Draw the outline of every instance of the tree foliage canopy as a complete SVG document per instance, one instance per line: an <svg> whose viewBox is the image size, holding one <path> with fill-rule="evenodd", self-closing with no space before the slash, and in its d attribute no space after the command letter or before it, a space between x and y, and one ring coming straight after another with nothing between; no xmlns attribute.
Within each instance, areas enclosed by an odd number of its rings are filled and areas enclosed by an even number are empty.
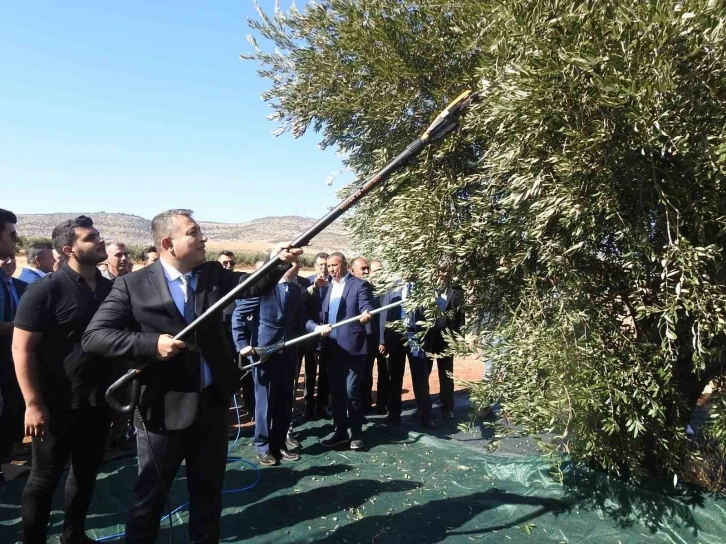
<svg viewBox="0 0 726 544"><path fill-rule="evenodd" d="M446 103L468 87L484 91L484 100L467 115L460 130L392 179L382 197L364 200L351 220L351 230L366 252L382 257L393 274L408 273L433 286L438 262L445 258L467 295L467 309L480 339L497 339L485 344L485 357L494 363L498 379L485 386L513 422L526 424L530 430L560 429L559 446L576 458L617 472L639 475L647 468L678 473L685 443L684 429L703 386L722 371L726 301L723 261L726 205L726 7L716 0L585 1L563 0L462 1L424 0L322 0L261 16L250 24L265 41L248 58L261 62L260 74L272 83L265 96L281 129L299 136L311 127L322 135L322 144L344 150L348 166L362 177L374 172L408 144Z"/></svg>

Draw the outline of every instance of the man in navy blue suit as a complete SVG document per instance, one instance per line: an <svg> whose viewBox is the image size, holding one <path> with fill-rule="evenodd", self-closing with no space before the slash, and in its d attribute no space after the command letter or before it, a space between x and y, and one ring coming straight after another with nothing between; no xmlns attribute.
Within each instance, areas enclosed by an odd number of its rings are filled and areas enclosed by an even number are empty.
<svg viewBox="0 0 726 544"><path fill-rule="evenodd" d="M255 447L261 464L269 466L277 465L280 460L293 461L301 458L298 454L288 450L287 435L292 416L294 382L297 374L299 360L297 345L272 354L266 362L252 370L255 387ZM238 349L242 355L251 354L254 347L268 346L296 338L305 332L307 317L303 303L302 292L297 283L291 283L292 278L298 274L296 264L286 272L276 287L264 296L239 301L232 318L234 332L243 334L234 334ZM255 323L245 318L252 313L256 313L256 332L244 324ZM251 335L247 336L244 331L250 331Z"/></svg>
<svg viewBox="0 0 726 544"><path fill-rule="evenodd" d="M324 445L332 447L349 442L352 450L363 448L362 432L363 416L362 389L367 351L367 339L365 325L373 319L369 312L373 310L371 285L349 274L345 257L342 253L336 252L330 255L327 261L328 271L331 277L331 281L322 304L319 326L312 319L307 322L307 330L319 332L323 337L320 356L327 357L328 365L328 378L333 405L334 432L320 442ZM359 317L359 321L334 329L330 326L352 317ZM351 431L351 436L347 435L349 426Z"/></svg>
<svg viewBox="0 0 726 544"><path fill-rule="evenodd" d="M54 260L52 244L45 243L31 244L27 250L27 262L28 266L24 267L19 277L20 280L28 284L35 282L47 274L53 271Z"/></svg>

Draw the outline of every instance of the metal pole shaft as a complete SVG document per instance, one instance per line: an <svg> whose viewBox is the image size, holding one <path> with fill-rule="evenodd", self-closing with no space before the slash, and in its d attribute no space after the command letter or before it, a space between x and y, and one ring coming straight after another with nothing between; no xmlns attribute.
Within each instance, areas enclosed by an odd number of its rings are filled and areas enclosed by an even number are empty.
<svg viewBox="0 0 726 544"><path fill-rule="evenodd" d="M321 332L312 332L283 343L279 343L272 346L265 347L263 352L258 355L262 358L260 360L245 366L241 368L241 371L246 371L265 363L269 355L291 346L321 335ZM371 316L382 312L402 305L405 302L403 300L378 308L368 312ZM331 329L336 329L344 325L359 321L360 315L331 325Z"/></svg>
<svg viewBox="0 0 726 544"><path fill-rule="evenodd" d="M288 341L283 344L285 348L305 341L316 336L318 336L322 333L316 332L312 332ZM391 309L402 305L404 301L399 301L394 303L378 308L368 312L371 315L375 315L389 309ZM331 325L331 329L336 329L345 325L359 321L360 316L356 316Z"/></svg>

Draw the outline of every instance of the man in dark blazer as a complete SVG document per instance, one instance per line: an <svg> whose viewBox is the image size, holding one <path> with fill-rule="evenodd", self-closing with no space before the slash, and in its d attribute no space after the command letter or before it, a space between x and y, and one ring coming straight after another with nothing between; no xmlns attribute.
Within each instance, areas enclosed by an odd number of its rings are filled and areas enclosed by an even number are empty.
<svg viewBox="0 0 726 544"><path fill-rule="evenodd" d="M298 346L292 346L272 354L263 364L252 369L255 387L256 408L254 444L261 464L269 466L277 465L280 460L293 461L300 459L299 454L288 451L287 434L292 420L293 394L298 368ZM233 330L242 334L236 334L237 348L242 355L251 355L255 348L269 346L293 339L305 333L307 317L303 304L302 292L297 284L291 281L298 271L294 265L273 289L261 297L239 301L233 316ZM256 319L248 322L247 317L251 313L256 313Z"/></svg>
<svg viewBox="0 0 726 544"><path fill-rule="evenodd" d="M133 359L151 364L143 375L140 401L136 419L139 474L126 524L126 542L151 543L156 541L167 492L182 461L186 461L187 486L190 494L189 535L192 543L216 542L220 539L221 499L227 452L227 413L231 397L238 388L240 376L220 313L209 318L183 341L173 337L238 284L244 274L226 270L216 261L205 262L205 237L188 210L168 210L152 219L152 234L161 259L152 265L116 279L113 289L95 315L83 336L83 349L92 354ZM263 295L275 285L302 250L291 249L280 252L283 263L254 286L240 293L240 298Z"/></svg>
<svg viewBox="0 0 726 544"><path fill-rule="evenodd" d="M0 463L8 461L14 443L22 443L24 435L24 416L25 406L15 373L12 355L12 342L13 324L19 301L27 287L28 283L12 277L16 270L16 259L14 253L5 258L0 258L0 269L4 273L0 280L0 288L3 292L3 306L0 310L0 376L0 395L3 400L3 408L0 412Z"/></svg>
<svg viewBox="0 0 726 544"><path fill-rule="evenodd" d="M379 351L388 356L387 366L389 375L388 408L387 420L393 423L399 423L401 419L401 405L402 387L406 358L408 357L418 416L425 428L436 428L431 416L432 408L429 390L429 377L431 370L431 362L426 359L425 353L416 340L423 330L421 324L424 320L422 309L418 308L414 311L406 313L402 306L383 311L379 315L379 336L380 340ZM408 298L412 287L411 283L398 282L382 296L381 306L385 306ZM397 323L405 328L405 335L385 324L393 325Z"/></svg>
<svg viewBox="0 0 726 544"><path fill-rule="evenodd" d="M446 282L448 268L442 268L439 272L442 287L438 288L436 292L438 309L442 313L427 333L424 342L425 353L432 354L436 359L440 385L440 392L441 408L444 418L453 419L454 399L454 379L448 375L453 373L453 357L449 355L439 355L444 353L448 346L444 336L445 331L460 333L465 323L465 315L463 309L461 288Z"/></svg>
<svg viewBox="0 0 726 544"><path fill-rule="evenodd" d="M305 344L304 357L304 377L305 417L310 420L316 415L320 417L329 417L327 407L329 400L329 393L327 369L328 367L326 358L321 352L321 343L319 339L314 339ZM331 280L327 268L328 253L320 252L315 255L314 265L317 273L307 277L306 296L304 300L309 320L318 321L321 312L322 302L325 298ZM315 393L316 379L317 377L317 399Z"/></svg>
<svg viewBox="0 0 726 544"><path fill-rule="evenodd" d="M367 349L367 338L365 325L371 321L372 317L368 312L373 310L371 286L366 282L355 277L348 273L345 256L341 253L335 252L330 255L327 262L331 280L323 302L318 326L312 319L308 321L307 327L310 332L316 331L324 336L320 353L328 359L328 378L333 404L334 432L320 442L330 448L350 441L351 450L363 448L362 431L363 418L362 389ZM359 321L332 330L331 325L353 317L360 317ZM347 434L350 425L351 437Z"/></svg>

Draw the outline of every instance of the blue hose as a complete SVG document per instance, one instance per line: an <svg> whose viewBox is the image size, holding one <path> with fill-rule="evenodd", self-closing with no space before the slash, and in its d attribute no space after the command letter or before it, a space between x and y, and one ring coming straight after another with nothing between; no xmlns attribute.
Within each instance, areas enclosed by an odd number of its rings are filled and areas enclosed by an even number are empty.
<svg viewBox="0 0 726 544"><path fill-rule="evenodd" d="M229 490L223 490L223 494L231 494L250 490L256 486L260 480L260 470L256 465L240 457L229 457L229 455L236 446L240 438L241 432L241 423L236 395L233 398L237 420L237 434L233 442L228 451L227 463L233 463L240 462L247 465L256 471L256 476L255 481L251 484L245 487ZM168 514L161 518L160 523L164 521L170 516L181 511L189 505L189 501L173 510ZM125 533L118 533L116 534L107 536L96 539L96 542L104 542L125 536Z"/></svg>

